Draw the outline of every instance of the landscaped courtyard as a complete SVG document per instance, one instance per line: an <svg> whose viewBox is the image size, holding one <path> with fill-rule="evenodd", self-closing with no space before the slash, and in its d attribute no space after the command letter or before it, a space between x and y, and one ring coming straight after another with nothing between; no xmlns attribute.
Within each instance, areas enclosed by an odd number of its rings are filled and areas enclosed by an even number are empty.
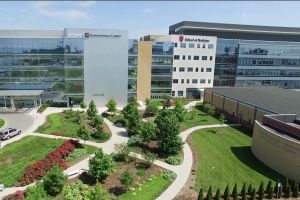
<svg viewBox="0 0 300 200"><path fill-rule="evenodd" d="M251 148L251 137L245 134L238 128L227 127L225 128L203 129L204 130L195 131L191 136L191 138L193 149L197 154L197 159L199 164L197 170L197 176L195 184L195 189L197 192L201 188L207 191L210 184L215 192L219 187L222 192L229 183L231 190L236 182L240 192L240 190L244 183L248 185L251 184L255 187L258 188L262 180L266 183L270 180L277 181L277 179L282 177L259 161L252 153Z"/></svg>

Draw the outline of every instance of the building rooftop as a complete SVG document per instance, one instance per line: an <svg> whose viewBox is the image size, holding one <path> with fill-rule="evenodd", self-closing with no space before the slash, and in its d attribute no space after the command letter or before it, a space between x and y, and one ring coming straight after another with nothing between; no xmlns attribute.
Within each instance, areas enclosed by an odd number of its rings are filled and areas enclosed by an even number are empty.
<svg viewBox="0 0 300 200"><path fill-rule="evenodd" d="M296 114L299 118L300 114L300 90L287 89L271 87L217 87L215 88L208 88L205 90L230 98L243 102L250 104L262 109L267 110L276 114Z"/></svg>

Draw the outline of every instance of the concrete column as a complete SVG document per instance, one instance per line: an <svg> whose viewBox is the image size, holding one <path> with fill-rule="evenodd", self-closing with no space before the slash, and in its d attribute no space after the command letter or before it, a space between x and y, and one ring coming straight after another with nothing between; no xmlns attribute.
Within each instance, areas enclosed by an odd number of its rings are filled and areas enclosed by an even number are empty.
<svg viewBox="0 0 300 200"><path fill-rule="evenodd" d="M69 97L66 97L67 103L67 107L70 107L69 100L70 100Z"/></svg>
<svg viewBox="0 0 300 200"><path fill-rule="evenodd" d="M4 95L3 99L4 97L4 106L6 109L6 99Z"/></svg>
<svg viewBox="0 0 300 200"><path fill-rule="evenodd" d="M40 107L42 105L42 101L40 97L39 101Z"/></svg>
<svg viewBox="0 0 300 200"><path fill-rule="evenodd" d="M11 104L11 109L14 110L15 110L15 107L13 98L11 96L10 100Z"/></svg>
<svg viewBox="0 0 300 200"><path fill-rule="evenodd" d="M37 100L33 100L34 103L34 107L37 107Z"/></svg>

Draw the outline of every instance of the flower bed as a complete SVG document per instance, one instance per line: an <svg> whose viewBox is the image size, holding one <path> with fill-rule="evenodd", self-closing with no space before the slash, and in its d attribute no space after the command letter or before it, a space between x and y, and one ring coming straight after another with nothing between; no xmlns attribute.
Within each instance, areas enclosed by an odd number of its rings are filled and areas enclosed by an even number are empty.
<svg viewBox="0 0 300 200"><path fill-rule="evenodd" d="M78 143L78 141L74 140L66 140L66 141L52 152L44 159L42 160L28 165L24 172L22 177L17 181L16 185L18 186L22 186L27 185L33 182L42 178L53 166L57 164L64 169L68 168L67 167L67 164L65 160L64 160L75 148Z"/></svg>

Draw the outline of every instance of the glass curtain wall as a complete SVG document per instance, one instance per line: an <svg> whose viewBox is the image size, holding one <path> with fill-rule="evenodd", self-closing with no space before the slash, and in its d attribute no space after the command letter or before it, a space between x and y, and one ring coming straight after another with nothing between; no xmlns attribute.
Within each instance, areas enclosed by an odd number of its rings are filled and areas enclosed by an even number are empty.
<svg viewBox="0 0 300 200"><path fill-rule="evenodd" d="M137 63L138 45L138 41L133 39L131 39L129 40L128 51L128 98L134 97L135 98L136 98L137 80Z"/></svg>

